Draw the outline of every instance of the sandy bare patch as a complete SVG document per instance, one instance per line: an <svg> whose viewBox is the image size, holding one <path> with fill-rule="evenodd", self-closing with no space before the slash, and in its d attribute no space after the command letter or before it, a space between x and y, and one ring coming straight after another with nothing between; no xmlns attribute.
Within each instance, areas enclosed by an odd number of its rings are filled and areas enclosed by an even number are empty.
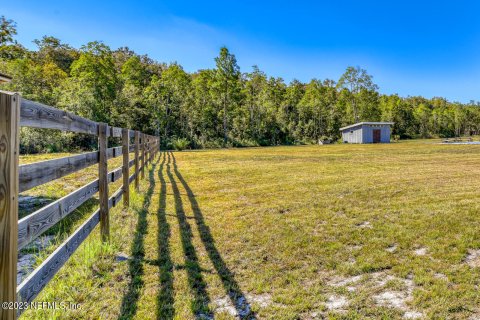
<svg viewBox="0 0 480 320"><path fill-rule="evenodd" d="M349 249L352 251L357 251L363 248L363 246L361 245L353 245L349 246Z"/></svg>
<svg viewBox="0 0 480 320"><path fill-rule="evenodd" d="M355 292L357 288L356 287L357 284L362 280L363 276L361 275L356 275L358 276L346 277L342 277L336 276L331 279L327 282L328 285L332 287L346 287L346 289L350 292Z"/></svg>
<svg viewBox="0 0 480 320"><path fill-rule="evenodd" d="M349 303L345 296L343 296L331 295L328 299L325 305L326 305L327 309L333 311L340 311L344 310L344 308L348 306Z"/></svg>
<svg viewBox="0 0 480 320"><path fill-rule="evenodd" d="M369 221L365 221L356 225L359 228L364 229L368 228L372 228L372 226L370 222Z"/></svg>
<svg viewBox="0 0 480 320"><path fill-rule="evenodd" d="M446 281L448 281L448 278L445 274L441 273L435 273L434 276L435 278L440 279Z"/></svg>
<svg viewBox="0 0 480 320"><path fill-rule="evenodd" d="M271 295L267 294L253 295L247 294L246 297L248 301L250 301L251 304L256 304L261 307L264 308L272 304L272 299Z"/></svg>
<svg viewBox="0 0 480 320"><path fill-rule="evenodd" d="M394 244L392 245L391 245L385 249L386 251L392 253L396 251L397 250L397 246L398 245Z"/></svg>
<svg viewBox="0 0 480 320"><path fill-rule="evenodd" d="M312 312L302 313L304 314L300 315L300 318L298 319L303 320L310 320L321 319L325 319L323 313L316 311L310 311Z"/></svg>
<svg viewBox="0 0 480 320"><path fill-rule="evenodd" d="M419 319L423 317L423 314L419 312L415 311L408 311L404 313L403 318L408 319Z"/></svg>
<svg viewBox="0 0 480 320"><path fill-rule="evenodd" d="M480 249L469 249L468 252L467 257L466 255L465 261L469 266L473 268L477 268L480 267Z"/></svg>
<svg viewBox="0 0 480 320"><path fill-rule="evenodd" d="M379 272L370 273L348 277L337 276L330 276L326 282L327 285L334 288L345 288L350 292L355 292L363 288L368 288L377 293L371 297L376 305L385 307L398 309L404 313L404 319L416 319L424 317L422 313L412 309L408 306L408 302L412 300L415 287L412 274L408 274L407 278L402 278L392 275L385 271L377 271ZM326 304L328 310L333 311L345 311L349 303L345 296L331 295ZM403 283L403 289L388 289L387 284L392 281Z"/></svg>
<svg viewBox="0 0 480 320"><path fill-rule="evenodd" d="M215 313L226 313L232 316L239 318L243 318L247 316L251 313L251 305L253 304L257 305L262 308L264 308L272 304L272 299L271 295L267 294L254 295L252 294L246 294L244 297L242 296L233 301L229 296L225 296L214 300L213 302L215 306Z"/></svg>
<svg viewBox="0 0 480 320"><path fill-rule="evenodd" d="M418 256L425 256L427 254L428 250L426 247L423 247L419 248L415 250L414 249L414 254Z"/></svg>
<svg viewBox="0 0 480 320"><path fill-rule="evenodd" d="M405 303L409 295L405 292L393 291L385 291L373 296L373 298L375 301L377 305L401 309L406 309L406 306L407 307Z"/></svg>
<svg viewBox="0 0 480 320"><path fill-rule="evenodd" d="M386 274L385 272L376 272L372 277L378 288L382 288L382 291L372 297L377 305L386 307L399 309L404 312L404 318L409 319L415 319L422 318L423 314L417 311L410 309L407 303L413 299L413 293L415 286L412 275L411 274L405 279ZM403 290L384 290L383 287L390 281L401 281L406 288Z"/></svg>

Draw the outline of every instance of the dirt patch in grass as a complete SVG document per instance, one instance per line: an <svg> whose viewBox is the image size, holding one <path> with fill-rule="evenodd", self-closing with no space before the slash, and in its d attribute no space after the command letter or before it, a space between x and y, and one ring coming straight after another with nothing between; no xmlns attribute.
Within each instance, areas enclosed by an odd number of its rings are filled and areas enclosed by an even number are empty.
<svg viewBox="0 0 480 320"><path fill-rule="evenodd" d="M327 309L331 311L345 311L345 309L348 305L349 303L346 297L344 296L334 295L330 295L332 296L329 296L327 301L325 305L326 305Z"/></svg>
<svg viewBox="0 0 480 320"><path fill-rule="evenodd" d="M420 247L420 248L414 250L413 253L418 256L425 256L428 252L428 248L424 247Z"/></svg>
<svg viewBox="0 0 480 320"><path fill-rule="evenodd" d="M397 250L397 246L398 245L395 244L391 245L385 249L388 252L393 253Z"/></svg>
<svg viewBox="0 0 480 320"><path fill-rule="evenodd" d="M465 261L467 264L468 265L473 268L479 268L480 266L480 249L469 249L468 252L467 257L466 255Z"/></svg>
<svg viewBox="0 0 480 320"><path fill-rule="evenodd" d="M370 222L369 221L366 221L362 222L356 225L357 227L363 229L367 229L368 227L368 229L372 228L372 226Z"/></svg>
<svg viewBox="0 0 480 320"><path fill-rule="evenodd" d="M333 288L345 288L348 292L355 293L364 290L369 290L376 293L372 296L373 303L380 307L384 307L396 309L403 313L404 318L415 319L423 317L423 314L410 308L408 304L413 298L413 293L415 285L411 275L406 278L402 278L389 274L386 270L373 273L353 276L349 277L333 276L327 281L327 285ZM344 296L339 296L331 295L325 305L329 311L338 311L348 306L349 302Z"/></svg>
<svg viewBox="0 0 480 320"><path fill-rule="evenodd" d="M245 297L241 296L233 301L229 296L218 298L213 301L214 305L214 312L217 314L226 313L234 317L243 319L251 314L253 305L263 308L267 307L273 303L271 295L267 294L253 295L255 294L246 294ZM202 319L212 319L214 318L205 315L201 315Z"/></svg>
<svg viewBox="0 0 480 320"><path fill-rule="evenodd" d="M131 209L124 214L115 208L111 217L111 246L100 246L98 227L38 297L38 301L82 301L82 309L59 315L55 310L38 313L27 311L23 317L30 319L45 319L59 316L63 319L113 318L164 319L195 319L202 313L221 319L232 319L227 306L246 312L245 303L234 298L230 291L238 288L259 319L337 318L350 319L388 319L415 318L421 315L444 319L466 319L473 314L478 315L478 267L469 267L480 255L460 250L464 248L476 249L479 222L480 154L475 146L449 147L434 145L429 141L410 141L386 145L346 145L263 148L182 152L162 156L152 177L141 181L140 194L131 193ZM30 191L28 195L55 199L95 178L99 169L94 167ZM99 204L93 200L88 210L82 210L75 222L62 229L67 237ZM344 297L349 304L335 311L326 308L331 296ZM273 303L255 303L247 293L270 292ZM414 274L419 287L409 288L407 273ZM123 262L115 261L118 251L133 257ZM416 256L413 251L423 246L429 247L424 256ZM144 199L152 180L151 202ZM191 191L187 191L175 170L180 173ZM446 275L451 279L445 281L434 273ZM122 161L118 162L109 166L113 171ZM109 185L113 193L119 185ZM58 242L65 238L55 234ZM214 300L227 296L227 301Z"/></svg>

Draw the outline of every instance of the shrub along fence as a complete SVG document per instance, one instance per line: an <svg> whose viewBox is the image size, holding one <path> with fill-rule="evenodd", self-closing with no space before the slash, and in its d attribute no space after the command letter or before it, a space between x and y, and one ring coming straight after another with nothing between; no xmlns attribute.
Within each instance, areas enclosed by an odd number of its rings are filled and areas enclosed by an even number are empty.
<svg viewBox="0 0 480 320"><path fill-rule="evenodd" d="M123 206L129 206L129 186L134 180L137 190L139 186L139 179L145 177L145 167L158 154L160 143L159 138L136 131L109 126L104 123L98 123L55 108L21 98L19 94L0 91L0 284L0 300L2 304L0 319L14 319L22 313L22 307L30 303L53 277L91 232L100 221L101 241L109 241L109 209L116 206L123 196ZM81 154L19 166L19 130L20 126L53 129L98 136L98 151ZM71 213L83 203L99 192L99 208L38 267L17 287L17 263L18 251L34 240L51 227ZM18 221L18 197L20 193L88 167L98 163L98 179L84 186L27 216ZM123 165L115 170L108 172L107 159L123 156ZM109 198L109 184L123 177L123 185ZM109 137L122 138L122 147L108 148L107 142ZM136 170L129 176L129 170L133 165ZM134 159L129 159L129 152L134 152Z"/></svg>

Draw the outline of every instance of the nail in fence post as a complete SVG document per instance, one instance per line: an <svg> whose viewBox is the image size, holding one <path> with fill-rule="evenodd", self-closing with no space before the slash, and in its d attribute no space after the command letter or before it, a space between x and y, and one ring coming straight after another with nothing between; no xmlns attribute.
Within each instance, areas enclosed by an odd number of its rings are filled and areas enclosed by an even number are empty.
<svg viewBox="0 0 480 320"><path fill-rule="evenodd" d="M130 143L129 130L127 129L122 129L122 144L123 164L122 168L123 184L123 202L125 207L129 207L129 141Z"/></svg>
<svg viewBox="0 0 480 320"><path fill-rule="evenodd" d="M0 241L1 245L0 258L0 298L1 302L16 302L17 272L18 208L18 203L19 181L18 183L19 131L20 97L18 94L9 94L0 92ZM16 312L15 308L10 309L6 308L0 309L0 319L5 319L12 320L16 318Z"/></svg>
<svg viewBox="0 0 480 320"><path fill-rule="evenodd" d="M144 179L145 177L145 134L142 133L141 135L142 155L142 159L141 174L141 178Z"/></svg>
<svg viewBox="0 0 480 320"><path fill-rule="evenodd" d="M138 192L139 186L139 151L140 135L138 131L135 131L135 187Z"/></svg>
<svg viewBox="0 0 480 320"><path fill-rule="evenodd" d="M99 177L99 192L100 212L100 216L101 238L103 242L109 241L109 219L108 196L108 161L107 150L108 146L107 141L107 137L108 125L104 123L99 123L98 128L99 128L98 137L99 161L98 169Z"/></svg>

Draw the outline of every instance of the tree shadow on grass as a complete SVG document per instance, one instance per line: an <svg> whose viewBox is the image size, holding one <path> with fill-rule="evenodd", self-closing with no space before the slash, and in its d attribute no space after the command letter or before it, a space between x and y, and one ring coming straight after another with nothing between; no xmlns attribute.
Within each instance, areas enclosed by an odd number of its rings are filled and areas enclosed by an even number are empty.
<svg viewBox="0 0 480 320"><path fill-rule="evenodd" d="M191 303L191 309L194 315L198 318L213 318L213 315L209 309L208 306L210 300L206 290L206 284L203 278L201 266L200 266L193 242L193 233L184 211L183 204L180 192L171 170L171 153L168 153L167 171L167 175L170 181L174 197L176 216L179 224L181 241L185 257L185 267L190 288L193 295L193 300Z"/></svg>
<svg viewBox="0 0 480 320"><path fill-rule="evenodd" d="M123 296L121 308L121 314L119 319L132 319L136 313L141 288L143 287L144 283L142 278L144 273L143 266L145 253L144 246L144 240L147 230L148 225L147 216L148 211L155 186L155 180L154 175L158 160L157 163L152 163L152 166L149 171L149 186L144 196L144 199L141 207L136 212L138 215L134 239L131 248L132 256L129 262L129 271L130 281L127 293Z"/></svg>
<svg viewBox="0 0 480 320"><path fill-rule="evenodd" d="M215 245L215 242L209 228L206 224L200 207L193 192L179 171L176 161L175 156L171 153L175 175L181 183L187 194L194 215L194 219L197 225L200 234L201 240L213 265L221 280L225 290L229 297L239 316L243 319L256 319L256 314L252 311L247 299L241 290L239 284L237 283L233 274L229 269ZM176 188L176 193L178 193L178 188Z"/></svg>

